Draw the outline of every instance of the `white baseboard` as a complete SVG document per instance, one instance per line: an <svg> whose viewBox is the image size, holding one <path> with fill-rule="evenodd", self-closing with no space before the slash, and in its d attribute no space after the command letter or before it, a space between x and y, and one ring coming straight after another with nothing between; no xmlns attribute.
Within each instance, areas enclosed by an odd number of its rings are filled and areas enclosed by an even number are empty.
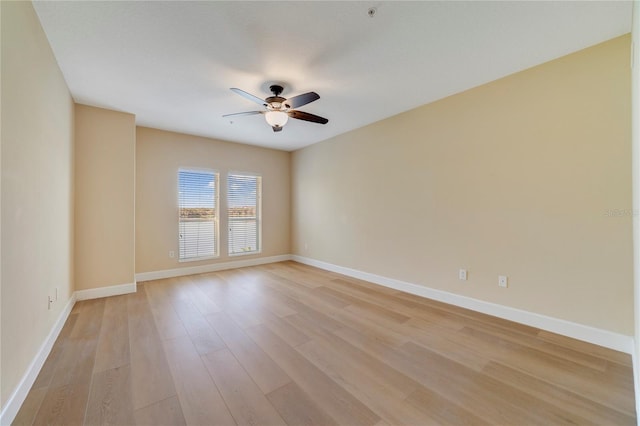
<svg viewBox="0 0 640 426"><path fill-rule="evenodd" d="M416 295L457 306L523 324L584 341L633 355L634 351L634 341L633 336L628 336L597 328L535 313L459 295L452 293L394 279L296 255L292 255L291 259L297 262L345 275Z"/></svg>
<svg viewBox="0 0 640 426"><path fill-rule="evenodd" d="M136 282L130 283L96 288L92 289L78 290L74 293L77 301L93 299L111 296L126 294L131 293L135 293L137 289Z"/></svg>
<svg viewBox="0 0 640 426"><path fill-rule="evenodd" d="M8 425L12 423L29 392L47 358L76 301L76 294L74 293L68 301L59 316L50 332L40 347L38 351L15 390L6 402L0 414L0 425Z"/></svg>
<svg viewBox="0 0 640 426"><path fill-rule="evenodd" d="M187 267L149 272L137 273L135 276L136 281L139 282L183 276L197 274L212 272L223 270L266 264L291 260L291 255L282 255L266 257L239 260L203 265L192 267Z"/></svg>

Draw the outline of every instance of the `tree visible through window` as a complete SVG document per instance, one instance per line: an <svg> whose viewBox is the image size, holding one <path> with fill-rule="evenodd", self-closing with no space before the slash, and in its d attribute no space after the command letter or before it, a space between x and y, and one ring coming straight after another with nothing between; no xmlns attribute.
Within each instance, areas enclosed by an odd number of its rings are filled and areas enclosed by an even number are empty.
<svg viewBox="0 0 640 426"><path fill-rule="evenodd" d="M255 175L229 174L227 184L227 201L229 232L228 240L229 244L228 249L230 255L256 253L261 251L261 177Z"/></svg>
<svg viewBox="0 0 640 426"><path fill-rule="evenodd" d="M178 173L179 191L179 260L193 260L218 256L218 214L217 210L218 200L218 173L211 171L180 169Z"/></svg>

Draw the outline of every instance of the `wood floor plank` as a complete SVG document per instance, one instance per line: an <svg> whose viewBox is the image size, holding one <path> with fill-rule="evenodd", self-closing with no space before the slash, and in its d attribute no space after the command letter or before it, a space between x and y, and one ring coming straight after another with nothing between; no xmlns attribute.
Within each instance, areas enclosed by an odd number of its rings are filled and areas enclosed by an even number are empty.
<svg viewBox="0 0 640 426"><path fill-rule="evenodd" d="M102 323L106 298L102 298L100 299L87 300L76 303L83 307L70 334L69 338L76 340L96 340Z"/></svg>
<svg viewBox="0 0 640 426"><path fill-rule="evenodd" d="M562 405L566 410L591 420L594 424L609 425L628 425L635 424L635 417L621 412L588 399L578 393L565 390L519 370L492 361L482 370L485 374L503 382L515 386L520 389L550 403Z"/></svg>
<svg viewBox="0 0 640 426"><path fill-rule="evenodd" d="M613 381L613 377L602 372L574 362L570 360L522 346L499 338L476 331L473 334L476 346L484 346L486 351L490 351L493 355L493 359L507 365L515 366L531 375L566 388L581 389L581 393L600 404L606 405L627 413L633 413L635 409L635 403L631 391L634 385L629 381L622 383ZM626 383L626 390L623 383ZM481 334L481 339L477 336ZM605 386L609 384L614 386Z"/></svg>
<svg viewBox="0 0 640 426"><path fill-rule="evenodd" d="M393 328L382 326L377 322L373 322L368 318L358 315L350 311L344 310L339 312L335 315L340 319L342 325L346 325L362 334L376 339L382 341L386 344L393 347L398 347L411 340L411 336L401 331L395 331Z"/></svg>
<svg viewBox="0 0 640 426"><path fill-rule="evenodd" d="M39 387L31 389L17 414L12 423L15 426L29 426L34 424L35 417L38 412L47 393L49 387Z"/></svg>
<svg viewBox="0 0 640 426"><path fill-rule="evenodd" d="M482 352L477 346L470 342L457 332L431 324L427 326L421 326L417 327L417 334L410 330L411 341L462 364L477 371L481 371L489 363L491 359L490 355ZM407 327L415 326L415 322Z"/></svg>
<svg viewBox="0 0 640 426"><path fill-rule="evenodd" d="M308 265L294 261L286 261L278 263L279 268L273 268L276 269L286 269L303 273L303 275L309 275L314 276L322 280L331 280L337 278L346 278L345 276L336 272L321 269ZM262 265L265 266L274 266L273 264L271 265Z"/></svg>
<svg viewBox="0 0 640 426"><path fill-rule="evenodd" d="M528 399L513 388L488 380L488 376L483 375L409 342L403 351L394 350L381 343L346 328L335 333L388 364L455 404L461 405L489 423L498 424L548 424L563 423L572 416L567 413L565 417L557 417L555 407L547 406L532 398ZM576 423L581 424L587 421L580 417ZM512 403L517 396L521 405ZM421 368L420 365L430 365L429 369ZM540 412L544 415L543 419L539 418Z"/></svg>
<svg viewBox="0 0 640 426"><path fill-rule="evenodd" d="M336 367L348 374L353 374L357 377L362 376L364 381L372 381L368 386L384 389L384 393L398 399L403 399L421 386L417 381L386 364L381 362L376 358L352 345L347 341L334 334L330 334L315 340L316 352L333 363L340 361ZM300 352L304 352L303 346L295 348Z"/></svg>
<svg viewBox="0 0 640 426"><path fill-rule="evenodd" d="M364 288L360 286L341 279L335 279L324 282L323 287L332 294L336 295L344 295L341 297L347 297L352 300L352 303L358 303L365 302L390 309L396 309L400 312L405 312L407 307L395 300L393 293L385 293L378 291L374 291L372 287Z"/></svg>
<svg viewBox="0 0 640 426"><path fill-rule="evenodd" d="M312 289L323 285L312 278L299 273L296 271L288 270L284 268L272 268L274 269L263 268L267 271L266 273L273 279L280 282L295 282L304 287Z"/></svg>
<svg viewBox="0 0 640 426"><path fill-rule="evenodd" d="M324 286L320 286L311 290L316 296L321 298L328 303L335 306L337 308L343 308L351 304L359 302L360 300L347 294L345 294Z"/></svg>
<svg viewBox="0 0 640 426"><path fill-rule="evenodd" d="M435 424L434 419L403 400L406 396L404 390L395 388L383 380L379 380L378 376L360 365L348 362L348 357L342 356L335 346L331 346L323 339L317 339L301 345L296 348L308 360L328 376L369 408L381 418L392 424L420 424L424 422ZM417 388L413 387L407 390L411 391ZM411 381L407 378L406 382Z"/></svg>
<svg viewBox="0 0 640 426"><path fill-rule="evenodd" d="M85 412L96 355L97 342L104 311L104 300L78 302L83 306L79 311L74 326L66 340L64 350L57 365L46 394L35 417L34 424L41 424L49 422L60 424L81 424L84 420Z"/></svg>
<svg viewBox="0 0 640 426"><path fill-rule="evenodd" d="M235 307L231 307L225 310L225 314L233 320L239 327L243 329L255 326L263 323L261 314L255 311L251 310L251 307L247 307L239 308Z"/></svg>
<svg viewBox="0 0 640 426"><path fill-rule="evenodd" d="M222 340L212 327L209 326L205 328L192 329L188 331L189 338L190 338L199 354L202 355L219 350L224 348L225 346Z"/></svg>
<svg viewBox="0 0 640 426"><path fill-rule="evenodd" d="M281 317L297 313L297 311L279 297L277 293L264 286L264 278L248 272L243 272L240 270L235 270L236 273L233 285L244 293L243 300L254 305L264 306L265 309L259 309L259 312L267 311L276 316Z"/></svg>
<svg viewBox="0 0 640 426"><path fill-rule="evenodd" d="M324 285L330 285L340 289L345 290L355 295L360 295L367 294L374 297L383 297L386 295L392 295L397 292L393 289L386 288L354 278L342 276L332 279Z"/></svg>
<svg viewBox="0 0 640 426"><path fill-rule="evenodd" d="M272 331L284 340L291 346L294 347L310 340L310 338L308 334L297 328L292 326L288 320L276 317L272 317L264 321L264 324Z"/></svg>
<svg viewBox="0 0 640 426"><path fill-rule="evenodd" d="M303 313L289 316L283 319L285 324L291 326L299 332L311 337L316 336L322 336L333 331L343 328L343 326L337 327L331 323L324 323L317 321L315 321L307 315Z"/></svg>
<svg viewBox="0 0 640 426"><path fill-rule="evenodd" d="M480 426L484 425L488 426L492 424L481 418L459 405L455 404L431 390L423 387L415 390L405 401L411 404L420 411L432 418L435 423L446 425L467 425Z"/></svg>
<svg viewBox="0 0 640 426"><path fill-rule="evenodd" d="M540 330L536 335L538 339L567 347L583 353L593 355L621 365L629 365L631 355L621 352L612 350L601 346L595 345L582 341L546 331Z"/></svg>
<svg viewBox="0 0 640 426"><path fill-rule="evenodd" d="M186 285L190 287L195 287L190 280L184 280L182 277L171 286L169 291L176 297L171 298L171 303L174 309L181 321L189 337L195 346L200 355L219 350L225 347L223 341L211 326L202 313L197 307L192 296L192 288L182 291L180 288ZM220 313L220 309L208 313ZM204 294L203 298L208 299ZM206 303L201 303L201 305L206 305Z"/></svg>
<svg viewBox="0 0 640 426"><path fill-rule="evenodd" d="M187 424L196 425L231 425L235 424L234 420L223 400L209 373L195 347L188 337L181 337L169 340L163 342L171 371L184 417Z"/></svg>
<svg viewBox="0 0 640 426"><path fill-rule="evenodd" d="M181 283L187 287L189 298L200 314L205 315L221 312L221 308L203 293L194 281L192 276L181 277Z"/></svg>
<svg viewBox="0 0 640 426"><path fill-rule="evenodd" d="M511 330L506 330L501 327L497 327L492 324L478 322L466 326L459 330L460 334L471 335L475 332L486 333L502 340L506 340L513 343L552 355L560 357L585 366L586 367L603 371L607 368L607 360L594 355L578 351L574 349L551 342L540 339L536 336L521 333Z"/></svg>
<svg viewBox="0 0 640 426"><path fill-rule="evenodd" d="M131 380L133 392L133 405L136 410L177 395L166 359L160 337L158 332L146 296L145 285L135 293L127 296L127 304L129 320L129 340L131 355Z"/></svg>
<svg viewBox="0 0 640 426"><path fill-rule="evenodd" d="M408 316L371 304L364 302L356 304L352 304L344 308L360 316L365 317L383 326L387 326L389 323L394 324L401 324L411 319Z"/></svg>
<svg viewBox="0 0 640 426"><path fill-rule="evenodd" d="M94 371L101 371L113 369L130 363L129 332L126 298L126 296L115 296L110 298L106 298L102 325L100 330Z"/></svg>
<svg viewBox="0 0 640 426"><path fill-rule="evenodd" d="M482 417L480 413L481 408L487 414L485 407L489 406L499 410L499 418L505 418L507 422L512 423L519 421L525 424L555 424L568 421L577 424L588 424L589 420L574 414L556 405L548 403L514 387L500 382L486 375L464 367L459 364L431 351L410 342L404 345L405 352L414 365L416 361L429 363L434 367L430 376L422 375L420 381L428 388L439 393L449 400L468 407L473 412ZM443 392L440 384L444 381L448 381L451 385ZM493 423L498 419L487 419ZM469 402L472 397L475 402Z"/></svg>
<svg viewBox="0 0 640 426"><path fill-rule="evenodd" d="M230 351L222 350L202 356L207 368L212 376L233 416L239 425L286 425L286 423L257 386L247 374Z"/></svg>
<svg viewBox="0 0 640 426"><path fill-rule="evenodd" d="M135 423L133 405L131 382L131 373L129 365L116 367L108 370L102 370L93 374L90 393L87 405L85 423L91 425L130 425Z"/></svg>
<svg viewBox="0 0 640 426"><path fill-rule="evenodd" d="M336 426L339 424L325 412L299 387L293 382L292 382L269 393L267 397L288 425L329 426Z"/></svg>
<svg viewBox="0 0 640 426"><path fill-rule="evenodd" d="M54 374L56 372L58 365L61 360L67 346L71 332L79 315L77 312L70 314L57 339L41 370L32 387L32 389L37 389L41 387L48 387L50 384Z"/></svg>
<svg viewBox="0 0 640 426"><path fill-rule="evenodd" d="M77 425L84 424L84 419L90 386L89 382L81 382L79 383L71 383L53 388L49 388L45 397L41 404L33 422L34 425L52 424L53 425Z"/></svg>
<svg viewBox="0 0 640 426"><path fill-rule="evenodd" d="M280 366L301 388L324 408L326 412L340 424L374 425L380 419L377 415L348 392L338 385L325 374L266 327L261 325L247 330L252 339L276 361Z"/></svg>
<svg viewBox="0 0 640 426"><path fill-rule="evenodd" d="M243 328L256 325L262 323L258 311L267 310L264 306L251 300L247 300L247 293L234 288L226 279L223 271L213 274L212 281L198 280L198 286L202 292L215 303L224 306L224 312L235 320L234 321Z"/></svg>
<svg viewBox="0 0 640 426"><path fill-rule="evenodd" d="M179 426L187 424L183 415L181 405L176 395L159 401L144 407L135 410L134 415L136 425L141 426Z"/></svg>
<svg viewBox="0 0 640 426"><path fill-rule="evenodd" d="M171 302L171 298L166 293L166 288L171 282L159 281L145 286L149 306L154 318L158 332L162 339L172 339L178 337L185 336L187 333L184 325L175 311Z"/></svg>
<svg viewBox="0 0 640 426"><path fill-rule="evenodd" d="M288 316L287 318L291 318L295 316L306 319L309 323L315 323L318 327L328 331L335 330L344 327L344 323L340 320L340 313L345 310L334 308L325 304L324 302L317 304L315 299L309 299L297 307L297 314ZM319 306L322 306L319 310Z"/></svg>
<svg viewBox="0 0 640 426"><path fill-rule="evenodd" d="M224 314L207 315L207 319L211 325L222 338L225 344L259 387L265 394L270 392L290 382L290 377L251 339L247 336L243 330L232 321L229 317Z"/></svg>

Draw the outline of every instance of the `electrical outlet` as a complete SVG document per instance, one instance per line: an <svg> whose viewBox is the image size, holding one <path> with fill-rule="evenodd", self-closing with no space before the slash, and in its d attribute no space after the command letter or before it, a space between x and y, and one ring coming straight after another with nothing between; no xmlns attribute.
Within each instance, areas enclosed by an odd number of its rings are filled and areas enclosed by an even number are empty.
<svg viewBox="0 0 640 426"><path fill-rule="evenodd" d="M509 287L508 286L508 280L507 276L499 276L498 279L498 286L505 288Z"/></svg>
<svg viewBox="0 0 640 426"><path fill-rule="evenodd" d="M175 258L175 252L173 251L169 251L169 257L171 258Z"/></svg>
<svg viewBox="0 0 640 426"><path fill-rule="evenodd" d="M467 270L465 269L459 269L459 280L467 281Z"/></svg>
<svg viewBox="0 0 640 426"><path fill-rule="evenodd" d="M54 300L53 299L51 296L48 296L48 310L51 310L51 306Z"/></svg>

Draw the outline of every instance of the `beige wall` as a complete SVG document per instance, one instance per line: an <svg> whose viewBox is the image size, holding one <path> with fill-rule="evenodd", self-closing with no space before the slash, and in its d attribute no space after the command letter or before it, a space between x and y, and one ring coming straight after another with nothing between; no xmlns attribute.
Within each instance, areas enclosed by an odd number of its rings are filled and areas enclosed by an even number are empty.
<svg viewBox="0 0 640 426"><path fill-rule="evenodd" d="M82 105L76 105L75 110L75 248L75 276L76 290L88 289L134 283L135 219L135 115Z"/></svg>
<svg viewBox="0 0 640 426"><path fill-rule="evenodd" d="M1 275L1 349L2 367L0 371L1 399L3 409L73 293L72 241L73 185L73 103L64 80L36 15L30 2L2 2L0 4L1 14L1 83L2 87L1 174L2 238ZM48 311L47 297L54 294L58 287L58 299Z"/></svg>
<svg viewBox="0 0 640 426"><path fill-rule="evenodd" d="M253 258L290 254L290 154L287 152L244 145L142 127L138 127L136 147L136 273L198 266L225 261L245 260ZM220 219L220 257L214 260L191 262L178 262L178 250L177 171L182 167L217 169L221 178L220 205L224 207L226 176L229 171L252 172L262 174L262 253L254 255L227 257L226 215L223 207ZM168 251L175 251L175 259L168 256Z"/></svg>
<svg viewBox="0 0 640 426"><path fill-rule="evenodd" d="M633 3L632 28L632 40L634 61L632 71L632 169L633 207L635 214L633 215L634 251L633 261L634 265L634 285L635 337L634 348L636 354L640 354L640 1L636 0ZM636 412L640 414L640 360L634 356L634 374L636 393Z"/></svg>
<svg viewBox="0 0 640 426"><path fill-rule="evenodd" d="M625 36L294 152L292 159L292 246L295 254L470 297L633 336L633 298L631 214L631 177L629 36ZM497 275L509 276L509 289L498 288ZM458 268L468 268L469 281L458 281Z"/></svg>

